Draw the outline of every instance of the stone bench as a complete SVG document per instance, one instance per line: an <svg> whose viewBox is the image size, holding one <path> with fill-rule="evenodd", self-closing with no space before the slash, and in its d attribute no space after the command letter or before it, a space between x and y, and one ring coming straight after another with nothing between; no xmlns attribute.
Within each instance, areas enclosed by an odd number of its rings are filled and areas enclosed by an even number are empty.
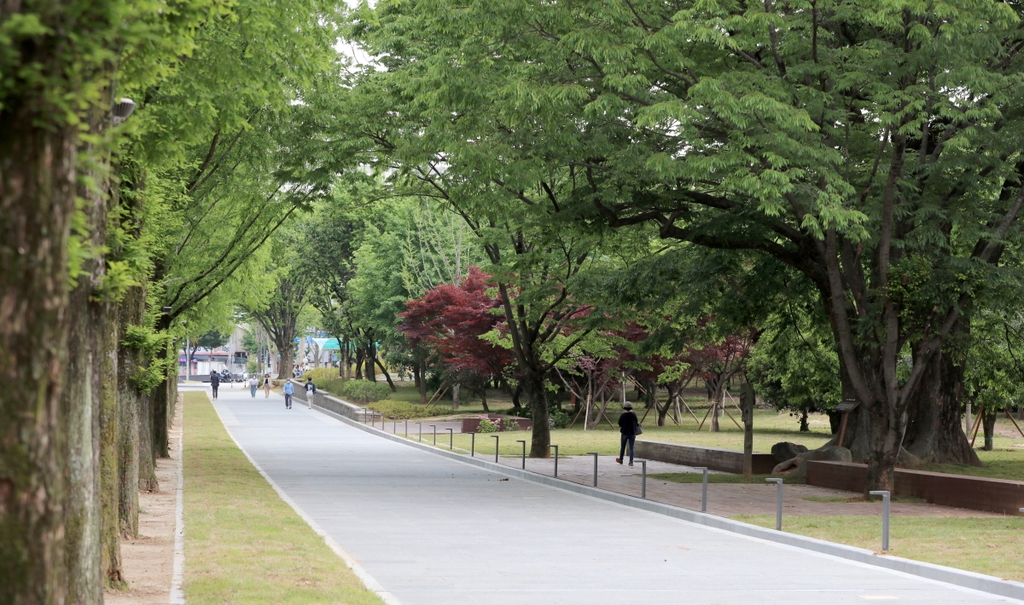
<svg viewBox="0 0 1024 605"><path fill-rule="evenodd" d="M638 439L635 444L635 457L688 466L705 467L711 470L741 474L743 470L743 460L744 456L742 451L703 447ZM752 460L752 473L757 474L770 474L777 462L772 454L754 453Z"/></svg>
<svg viewBox="0 0 1024 605"><path fill-rule="evenodd" d="M916 497L933 504L993 512L1011 515L1019 515L1019 509L1024 507L1024 482L896 468L893 495ZM864 492L867 479L867 464L821 461L808 461L806 478L807 484L860 493Z"/></svg>

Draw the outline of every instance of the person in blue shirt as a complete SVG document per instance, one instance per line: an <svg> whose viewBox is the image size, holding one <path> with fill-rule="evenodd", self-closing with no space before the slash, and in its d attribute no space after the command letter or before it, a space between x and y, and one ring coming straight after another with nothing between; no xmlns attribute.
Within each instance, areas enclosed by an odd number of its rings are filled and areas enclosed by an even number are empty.
<svg viewBox="0 0 1024 605"><path fill-rule="evenodd" d="M292 398L294 391L294 385L290 380L285 382L283 387L283 391L285 398L286 409L292 409Z"/></svg>

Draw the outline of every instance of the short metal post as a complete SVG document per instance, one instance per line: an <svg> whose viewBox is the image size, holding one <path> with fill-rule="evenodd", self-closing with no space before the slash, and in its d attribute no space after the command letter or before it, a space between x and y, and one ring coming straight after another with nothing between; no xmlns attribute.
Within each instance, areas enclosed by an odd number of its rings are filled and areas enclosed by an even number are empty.
<svg viewBox="0 0 1024 605"><path fill-rule="evenodd" d="M436 425L427 425L433 428L433 445L437 446L436 445Z"/></svg>
<svg viewBox="0 0 1024 605"><path fill-rule="evenodd" d="M408 438L408 420L406 417L405 422L405 429L404 434L405 438Z"/></svg>
<svg viewBox="0 0 1024 605"><path fill-rule="evenodd" d="M397 416L392 416L393 422L393 434L397 434Z"/></svg>
<svg viewBox="0 0 1024 605"><path fill-rule="evenodd" d="M594 455L594 473L593 486L597 488L598 482L598 459L599 453L593 452L588 452L587 455Z"/></svg>
<svg viewBox="0 0 1024 605"><path fill-rule="evenodd" d="M499 463L499 441L500 443L499 435L492 435L492 438L496 439L495 444L495 463Z"/></svg>
<svg viewBox="0 0 1024 605"><path fill-rule="evenodd" d="M515 440L518 442L522 444L522 469L525 470L526 450L526 441L524 440Z"/></svg>
<svg viewBox="0 0 1024 605"><path fill-rule="evenodd" d="M708 478L708 467L693 467L697 470L701 470L703 474L702 483L702 489L701 512L706 512L707 506Z"/></svg>
<svg viewBox="0 0 1024 605"><path fill-rule="evenodd" d="M554 448L555 452L554 461L554 478L557 478L558 474L558 465L559 445L549 445L549 448ZM1024 511L1024 509L1021 510Z"/></svg>
<svg viewBox="0 0 1024 605"><path fill-rule="evenodd" d="M884 490L879 490L875 491L869 491L870 495L882 496L883 507L882 518L882 551L886 553L889 549L890 510L890 506L891 498L890 491Z"/></svg>
<svg viewBox="0 0 1024 605"><path fill-rule="evenodd" d="M470 433L471 435L471 457L475 457L475 433Z"/></svg>
<svg viewBox="0 0 1024 605"><path fill-rule="evenodd" d="M367 411L369 411L365 408L363 408L363 414L364 418L363 419L363 423L366 424L367 422Z"/></svg>
<svg viewBox="0 0 1024 605"><path fill-rule="evenodd" d="M422 439L422 423L420 422L418 422L419 434L419 440L421 443Z"/></svg>
<svg viewBox="0 0 1024 605"><path fill-rule="evenodd" d="M782 529L783 498L783 478L767 478L766 482L777 484L777 518L776 529L781 532Z"/></svg>
<svg viewBox="0 0 1024 605"><path fill-rule="evenodd" d="M640 460L642 467L642 487L641 498L646 500L646 485L647 471L646 467L647 461L645 460Z"/></svg>
<svg viewBox="0 0 1024 605"><path fill-rule="evenodd" d="M448 428L446 429L449 433L450 441L450 450L453 450L453 428Z"/></svg>

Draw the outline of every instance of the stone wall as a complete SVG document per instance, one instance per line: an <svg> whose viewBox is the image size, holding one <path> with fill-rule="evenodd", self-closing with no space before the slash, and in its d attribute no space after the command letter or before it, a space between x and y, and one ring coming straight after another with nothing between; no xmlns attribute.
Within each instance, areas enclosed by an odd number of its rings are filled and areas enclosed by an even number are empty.
<svg viewBox="0 0 1024 605"><path fill-rule="evenodd" d="M1019 516L1019 509L1024 507L1024 482L896 468L894 482L894 496L913 496L934 504L994 512ZM867 466L863 464L820 461L808 461L806 484L864 493L867 476Z"/></svg>
<svg viewBox="0 0 1024 605"><path fill-rule="evenodd" d="M635 444L635 456L642 458L689 466L704 467L714 470L739 474L743 472L743 452L731 450L683 445L679 444L644 440L638 439ZM769 474L777 462L772 454L753 453L752 468L754 474Z"/></svg>
<svg viewBox="0 0 1024 605"><path fill-rule="evenodd" d="M363 420L364 408L329 395L322 391L318 391L312 395L312 405L316 406L351 419L361 421ZM294 398L308 404L304 383L295 380L290 381L295 385L295 389Z"/></svg>

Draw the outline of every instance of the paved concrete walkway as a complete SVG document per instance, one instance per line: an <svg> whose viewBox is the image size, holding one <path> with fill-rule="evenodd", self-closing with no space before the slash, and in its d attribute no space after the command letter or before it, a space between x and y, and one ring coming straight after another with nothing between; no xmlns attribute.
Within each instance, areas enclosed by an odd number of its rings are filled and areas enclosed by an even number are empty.
<svg viewBox="0 0 1024 605"><path fill-rule="evenodd" d="M436 456L362 431L298 404L286 411L281 395L249 397L248 391L221 388L216 407L228 430L286 494L403 605L519 605L523 603L580 605L631 604L848 604L879 600L935 605L1004 602L1020 602L706 527L513 478Z"/></svg>

